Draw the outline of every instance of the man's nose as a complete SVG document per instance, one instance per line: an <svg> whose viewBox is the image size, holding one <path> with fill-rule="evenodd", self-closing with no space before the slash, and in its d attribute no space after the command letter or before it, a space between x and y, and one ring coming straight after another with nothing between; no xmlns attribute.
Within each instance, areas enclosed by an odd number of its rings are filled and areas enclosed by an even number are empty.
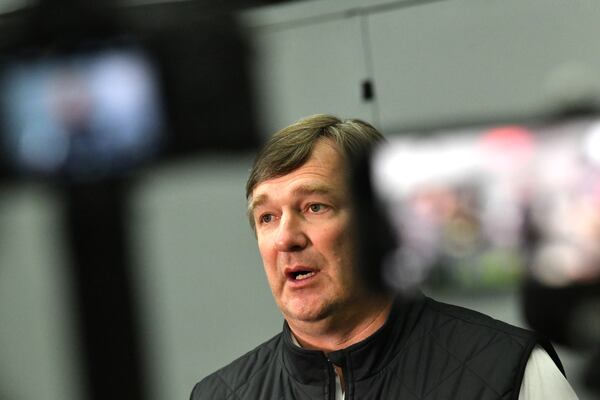
<svg viewBox="0 0 600 400"><path fill-rule="evenodd" d="M281 218L275 242L275 246L278 251L289 252L302 250L308 245L308 237L304 231L301 217L293 214L287 214Z"/></svg>

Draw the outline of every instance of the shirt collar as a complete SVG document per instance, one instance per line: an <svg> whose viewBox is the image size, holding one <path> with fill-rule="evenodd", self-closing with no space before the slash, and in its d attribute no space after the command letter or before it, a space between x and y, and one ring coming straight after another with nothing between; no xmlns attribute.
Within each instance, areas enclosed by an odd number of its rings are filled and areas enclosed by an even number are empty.
<svg viewBox="0 0 600 400"><path fill-rule="evenodd" d="M396 298L385 324L372 335L362 341L340 350L326 354L320 351L301 348L292 333L287 322L284 323L283 332L283 363L288 372L297 380L305 384L324 384L328 378L329 363L343 367L345 379L352 380L360 380L375 374L385 367L406 344L408 338L421 312L424 302L422 294L415 298L410 300L400 298Z"/></svg>

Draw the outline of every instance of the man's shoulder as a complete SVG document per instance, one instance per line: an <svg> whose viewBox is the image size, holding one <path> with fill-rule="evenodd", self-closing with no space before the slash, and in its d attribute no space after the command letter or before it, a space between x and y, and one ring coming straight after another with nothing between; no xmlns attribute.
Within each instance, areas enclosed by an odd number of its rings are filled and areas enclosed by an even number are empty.
<svg viewBox="0 0 600 400"><path fill-rule="evenodd" d="M414 333L439 350L435 354L451 355L457 362L473 368L483 368L487 365L511 365L523 370L531 352L540 339L536 333L507 323L473 310L458 306L440 302L426 297L421 329Z"/></svg>
<svg viewBox="0 0 600 400"><path fill-rule="evenodd" d="M510 324L474 310L459 306L442 302L426 297L425 300L426 305L434 315L432 323L435 323L440 328L452 328L454 324L460 324L463 330L489 334L501 337L505 336L512 337L517 341L525 343L536 339L537 335L532 331Z"/></svg>
<svg viewBox="0 0 600 400"><path fill-rule="evenodd" d="M195 385L191 395L191 400L209 400L225 399L237 393L252 381L260 378L269 365L271 365L278 353L277 350L281 341L282 334L280 333L223 367L211 374L207 376Z"/></svg>

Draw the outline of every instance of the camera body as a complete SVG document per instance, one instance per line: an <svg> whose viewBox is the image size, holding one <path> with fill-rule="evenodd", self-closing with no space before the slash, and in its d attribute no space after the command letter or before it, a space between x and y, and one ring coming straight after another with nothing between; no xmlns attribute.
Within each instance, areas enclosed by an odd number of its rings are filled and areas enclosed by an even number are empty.
<svg viewBox="0 0 600 400"><path fill-rule="evenodd" d="M173 3L128 7L112 2L89 2L81 0L46 0L35 6L3 17L4 39L0 46L0 175L9 180L28 178L71 183L99 181L127 175L141 167L209 151L234 151L254 148L258 144L252 102L247 46L241 30L228 10L219 11L199 2Z"/></svg>

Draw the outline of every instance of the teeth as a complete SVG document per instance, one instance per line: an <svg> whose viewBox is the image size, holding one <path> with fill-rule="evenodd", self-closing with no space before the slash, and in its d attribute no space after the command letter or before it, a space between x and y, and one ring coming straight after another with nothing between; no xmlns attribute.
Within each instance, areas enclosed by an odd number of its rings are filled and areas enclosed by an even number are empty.
<svg viewBox="0 0 600 400"><path fill-rule="evenodd" d="M315 272L310 272L306 273L297 275L295 279L298 280L302 280L310 277L315 275Z"/></svg>

